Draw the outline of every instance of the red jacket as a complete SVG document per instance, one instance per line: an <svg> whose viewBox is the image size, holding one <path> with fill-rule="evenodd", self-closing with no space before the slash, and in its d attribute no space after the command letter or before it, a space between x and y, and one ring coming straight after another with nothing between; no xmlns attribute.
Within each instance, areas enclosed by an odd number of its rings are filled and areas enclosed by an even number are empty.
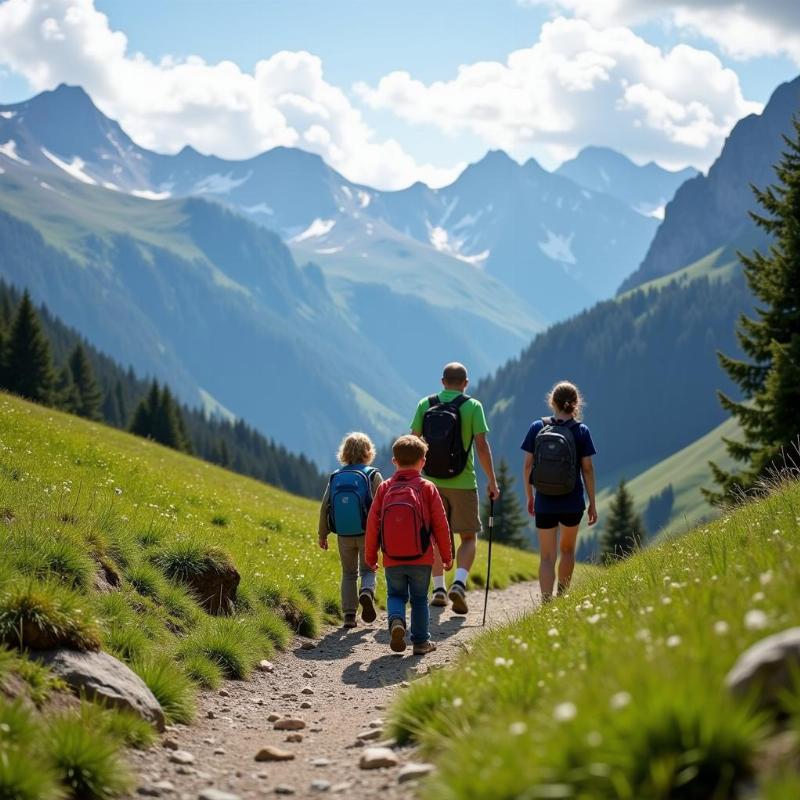
<svg viewBox="0 0 800 800"><path fill-rule="evenodd" d="M436 545L444 563L451 561L453 556L449 526L442 500L434 484L422 478L422 502L426 504L426 517L431 523L432 540ZM418 471L411 469L397 470L394 476L380 485L372 503L367 521L365 545L365 560L368 565L375 567L378 561L380 524L384 497L389 486L399 474L406 478L421 475ZM434 560L433 547L429 546L425 554L415 561L399 561L383 555L383 566L432 565Z"/></svg>

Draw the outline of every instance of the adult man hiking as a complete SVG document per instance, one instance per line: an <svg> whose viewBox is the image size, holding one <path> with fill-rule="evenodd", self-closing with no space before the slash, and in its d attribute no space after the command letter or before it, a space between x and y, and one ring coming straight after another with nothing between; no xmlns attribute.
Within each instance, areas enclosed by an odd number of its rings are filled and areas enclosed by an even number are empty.
<svg viewBox="0 0 800 800"><path fill-rule="evenodd" d="M482 405L479 401L464 394L469 382L466 367L455 361L444 366L442 378L443 391L420 400L411 424L411 432L425 438L429 447L424 475L437 486L446 511L451 531L461 537L456 558L457 567L455 580L447 593L442 562L437 550L432 571L434 590L431 605L446 606L448 595L453 604L453 610L459 614L467 614L466 582L476 554L477 537L481 530L478 493L473 446L488 480L488 493L493 500L499 497L490 447L486 435L489 430Z"/></svg>

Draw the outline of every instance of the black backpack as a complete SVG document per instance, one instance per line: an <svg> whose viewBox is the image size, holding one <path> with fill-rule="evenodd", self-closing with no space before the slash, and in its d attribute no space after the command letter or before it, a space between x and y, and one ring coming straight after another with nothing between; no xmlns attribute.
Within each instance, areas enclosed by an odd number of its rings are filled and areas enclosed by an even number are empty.
<svg viewBox="0 0 800 800"><path fill-rule="evenodd" d="M463 444L460 409L470 398L463 394L446 403L442 402L436 394L428 397L429 407L423 417L422 434L429 447L424 472L426 476L443 479L452 478L460 474L466 468L472 443L465 449Z"/></svg>
<svg viewBox="0 0 800 800"><path fill-rule="evenodd" d="M559 496L569 494L574 490L578 477L578 463L575 439L573 431L579 424L573 419L560 423L552 418L542 418L544 426L535 439L532 468L529 481L537 491L545 495Z"/></svg>

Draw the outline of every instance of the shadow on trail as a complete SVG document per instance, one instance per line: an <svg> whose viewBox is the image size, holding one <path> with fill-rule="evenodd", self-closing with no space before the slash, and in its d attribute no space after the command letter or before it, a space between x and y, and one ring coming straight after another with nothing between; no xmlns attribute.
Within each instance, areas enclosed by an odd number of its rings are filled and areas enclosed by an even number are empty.
<svg viewBox="0 0 800 800"><path fill-rule="evenodd" d="M404 654L387 653L368 662L358 661L348 665L342 673L342 682L347 685L352 685L361 688L380 688L397 685L409 678L409 670L419 664L422 658L421 656L410 656L410 646Z"/></svg>
<svg viewBox="0 0 800 800"><path fill-rule="evenodd" d="M293 651L294 655L301 660L313 662L314 661L343 659L351 656L357 647L365 642L366 638L375 633L376 627L370 626L353 629L345 629L341 627L334 628L322 637L316 644L315 649L307 650L298 647Z"/></svg>

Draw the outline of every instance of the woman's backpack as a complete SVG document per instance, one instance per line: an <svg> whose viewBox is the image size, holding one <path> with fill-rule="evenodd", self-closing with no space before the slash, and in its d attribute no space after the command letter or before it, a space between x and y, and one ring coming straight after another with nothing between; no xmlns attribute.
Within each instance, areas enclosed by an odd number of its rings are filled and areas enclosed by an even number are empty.
<svg viewBox="0 0 800 800"><path fill-rule="evenodd" d="M384 494L380 524L380 544L382 552L387 556L398 561L414 561L425 555L431 545L431 532L423 496L422 479L416 475L412 477L396 476L391 479Z"/></svg>
<svg viewBox="0 0 800 800"><path fill-rule="evenodd" d="M463 443L460 408L471 398L463 394L446 403L442 402L436 394L428 397L429 407L423 416L422 434L429 448L424 469L425 476L443 479L452 478L463 472L467 465L472 443L465 449Z"/></svg>
<svg viewBox="0 0 800 800"><path fill-rule="evenodd" d="M541 419L544 426L535 438L532 469L529 480L536 490L545 495L561 496L571 493L575 488L578 477L578 462L574 430L579 424L573 419L560 422L551 417Z"/></svg>
<svg viewBox="0 0 800 800"><path fill-rule="evenodd" d="M372 501L372 479L376 468L359 465L346 465L332 473L329 480L328 509L329 529L338 535L362 535L365 531L367 517Z"/></svg>

